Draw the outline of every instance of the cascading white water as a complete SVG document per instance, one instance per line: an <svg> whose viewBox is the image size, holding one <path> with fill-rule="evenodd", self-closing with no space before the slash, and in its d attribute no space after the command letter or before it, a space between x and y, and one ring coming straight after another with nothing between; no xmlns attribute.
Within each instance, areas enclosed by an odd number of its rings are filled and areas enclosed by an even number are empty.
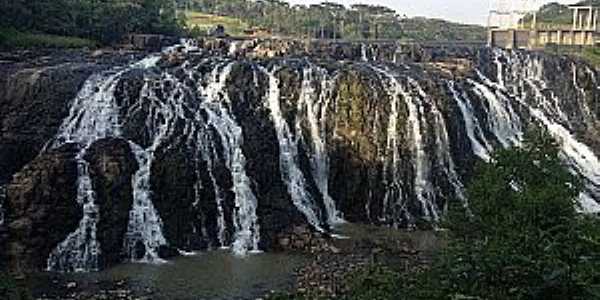
<svg viewBox="0 0 600 300"><path fill-rule="evenodd" d="M292 135L289 126L283 117L280 106L280 97L279 80L275 74L276 70L270 72L263 70L269 79L269 86L266 97L266 105L270 111L277 133L279 144L280 157L279 158L282 177L294 204L301 213L306 217L308 222L318 230L323 231L319 209L314 198L307 189L306 184L306 180L299 166L298 157L298 143L299 135Z"/></svg>
<svg viewBox="0 0 600 300"><path fill-rule="evenodd" d="M78 174L77 185L77 203L83 207L83 217L76 231L72 233L52 251L48 259L47 268L51 271L86 271L98 269L98 257L100 253L100 246L96 238L96 227L98 220L98 208L95 202L95 195L89 174L89 166L84 157L89 146L95 141L99 139L120 134L120 126L118 122L118 108L114 100L114 91L122 72L94 75L86 81L82 89L78 94L71 108L69 117L63 123L52 147L56 148L68 143L77 143L81 149L76 156Z"/></svg>
<svg viewBox="0 0 600 300"><path fill-rule="evenodd" d="M543 64L539 59L527 55L520 57L516 54L498 50L495 55L504 56L504 60L512 62L510 68L504 68L512 71L510 75L513 82L499 77L508 75L498 72L497 84L485 77L482 73L478 73L483 83L481 85L488 89L493 89L498 96L504 91L514 91L511 97L514 103L504 103L503 111L513 110L512 105L518 105L525 108L534 119L550 133L560 145L562 159L566 162L573 172L584 177L587 188L580 197L581 209L586 212L600 212L600 205L592 198L597 197L600 185L600 160L588 146L578 140L572 132L566 127L570 124L568 114L564 112L554 92L547 90L547 85L543 77ZM573 86L580 94L581 99L577 98L572 100L577 102L584 117L590 112L585 101L586 93L577 85L577 73L573 65ZM493 98L490 92L483 94L489 98ZM498 61L499 68L503 68L502 63ZM503 121L510 122L511 117ZM532 96L529 91L533 92Z"/></svg>
<svg viewBox="0 0 600 300"><path fill-rule="evenodd" d="M6 187L4 186L0 186L0 227L4 226L5 222L5 211L4 207L6 196Z"/></svg>
<svg viewBox="0 0 600 300"><path fill-rule="evenodd" d="M497 90L493 90L493 84L488 80L477 70L478 77L482 79L483 83L478 82L469 79L468 82L473 86L473 90L478 96L486 101L487 105L485 107L488 120L488 127L493 133L500 144L505 148L520 145L523 134L519 117L515 113L509 99Z"/></svg>
<svg viewBox="0 0 600 300"><path fill-rule="evenodd" d="M327 72L311 64L303 69L303 77L299 99L297 107L299 112L304 112L309 124L310 140L309 142L313 152L310 158L312 175L323 198L323 202L327 213L327 221L329 225L333 225L344 222L343 218L337 208L334 200L329 193L329 159L327 151L327 135L326 130L327 110L331 97L331 93L334 87L334 80L328 77ZM301 118L296 118L296 136L301 135L302 130ZM314 79L319 79L320 91L317 96L313 83Z"/></svg>
<svg viewBox="0 0 600 300"><path fill-rule="evenodd" d="M245 255L248 251L255 252L260 251L258 244L260 239L260 235L257 212L258 201L251 188L251 182L245 171L246 161L242 148L243 142L243 136L242 129L237 123L225 105L231 105L226 87L226 82L235 63L230 63L221 69L218 65L212 73L208 86L202 91L205 101L201 104L208 117L208 123L217 131L221 140L225 162L233 177L233 191L235 195L234 230L233 252L240 255Z"/></svg>
<svg viewBox="0 0 600 300"><path fill-rule="evenodd" d="M390 95L392 97L391 106L391 112L389 116L386 141L386 152L387 156L385 169L390 170L392 178L388 179L386 177L386 183L387 189L384 197L383 210L383 216L387 216L390 200L394 200L396 204L402 202L400 210L404 212L406 211L405 215L409 215L407 211L406 202L404 199L403 190L403 183L400 172L400 154L399 149L401 141L400 140L401 135L399 125L399 113L400 107L399 95L395 89ZM397 82L392 83L397 85Z"/></svg>
<svg viewBox="0 0 600 300"><path fill-rule="evenodd" d="M423 135L423 128L427 125L425 117L425 112L422 100L411 92L411 86L405 86L388 70L373 67L374 70L389 82L388 93L396 102L401 98L408 109L407 124L408 135L410 142L411 153L414 170L413 193L420 204L423 217L432 221L438 221L440 210L437 206L432 184L429 177L431 174L431 159L426 151L425 138ZM397 206L402 207L406 206L402 198L395 199ZM401 167L397 165L393 167L394 172L401 172L395 169ZM393 184L395 185L402 186L401 181ZM397 138L388 136L388 141Z"/></svg>
<svg viewBox="0 0 600 300"><path fill-rule="evenodd" d="M409 82L421 97L421 101L428 104L430 108L430 112L433 116L431 124L434 128L435 138L435 145L436 163L444 172L448 181L453 187L455 197L466 205L466 198L464 194L464 187L456 171L456 167L453 160L450 148L450 145L446 122L436 103L424 91L416 80L409 78ZM448 206L448 200L444 203ZM423 116L422 121L426 122ZM443 211L447 211L446 207Z"/></svg>
<svg viewBox="0 0 600 300"><path fill-rule="evenodd" d="M461 96L455 88L455 83L451 81L448 84L449 89L461 112L464 122L467 135L469 138L474 154L485 161L489 161L492 148L487 140L475 115L470 99L464 95Z"/></svg>
<svg viewBox="0 0 600 300"><path fill-rule="evenodd" d="M364 62L368 62L369 60L367 52L368 52L368 49L366 44L361 44L361 60Z"/></svg>
<svg viewBox="0 0 600 300"><path fill-rule="evenodd" d="M132 178L133 194L133 205L129 215L129 219L128 226L125 238L125 248L130 260L141 262L161 262L158 253L159 246L168 244L162 232L162 222L156 210L152 201L150 186L150 170L153 160L153 150L145 150L137 144L130 142L130 147L132 150L139 166L137 171ZM143 245L144 253L139 258L136 254L138 245Z"/></svg>
<svg viewBox="0 0 600 300"><path fill-rule="evenodd" d="M217 236L220 247L227 247L226 233L225 214L223 207L223 198L221 195L221 189L216 180L213 169L214 165L214 161L218 159L218 156L214 148L214 143L208 132L208 128L205 127L201 130L197 130L195 138L196 150L200 153L200 157L207 165L207 171L210 178L210 183L213 187L215 200L217 209ZM199 186L200 182L199 180L195 187L196 199L194 206L196 207L200 201L199 197ZM202 119L197 113L196 119ZM206 232L202 234L206 237Z"/></svg>
<svg viewBox="0 0 600 300"><path fill-rule="evenodd" d="M63 122L54 141L48 146L56 148L68 143L75 143L81 148L75 159L78 165L77 194L76 202L83 206L83 217L76 231L72 233L51 252L47 264L47 269L51 271L89 271L98 269L98 258L101 251L96 236L96 227L99 217L99 209L95 202L96 197L89 174L89 166L85 158L87 150L95 141L108 137L121 137L121 126L119 122L119 108L115 100L114 93L119 80L124 73L132 68L148 68L155 65L160 57L152 56L117 72L109 72L93 75L87 80L75 99L71 107L69 116Z"/></svg>
<svg viewBox="0 0 600 300"><path fill-rule="evenodd" d="M203 216L201 228L194 225L193 232L205 238L212 238L206 219L215 218L218 245L232 248L237 255L259 250L260 232L257 211L259 201L253 191L255 185L246 170L247 163L242 125L236 118L230 92L230 76L235 64L224 59L206 58L197 66L192 59L173 69L165 69L157 80L156 73L146 78L137 102L130 105L125 117L139 118L142 113L144 143L128 142L139 167L132 178L133 202L123 247L132 261L159 262L159 247L168 245L162 230L163 224L154 204L150 185L152 166L165 149L185 143L196 173L194 209L203 209L202 191L212 184L217 215ZM575 113L567 113L560 91L552 91L544 79L543 62L527 56L515 56L496 50L493 63L497 66L496 80L489 79L481 72L459 83L447 81L447 90L462 117L462 125L475 156L488 162L494 147L520 146L524 126L532 119L547 129L560 144L562 156L574 172L586 176L587 192L581 195L582 210L600 212L600 161L590 147L577 140L574 128L589 121L592 113L585 100L587 96L580 77L584 71L573 65L573 82L569 83L577 92ZM463 188L451 152L451 138L457 138L445 118L448 110L432 95L428 95L416 80L390 69L371 66L383 84L391 102L375 108L368 121L373 123L373 136L386 135L385 144L376 145L378 158L382 162L385 191L380 222L397 225L423 217L435 223L447 207L441 207L454 197L464 200ZM340 113L334 99L335 80L327 71L308 62L302 70L302 79L293 125L284 117L281 86L275 70L268 71L254 63L254 84L260 88L263 73L268 79L268 88L263 101L275 126L280 152L279 162L283 181L295 206L316 229L323 231L325 226L344 221L330 192L328 141L337 132L327 132L334 115ZM100 246L95 236L99 213L85 155L88 148L97 140L107 137L123 138L118 106L115 100L115 89L123 74L132 68L147 68L155 66L159 58L153 56L131 67L92 76L81 90L51 147L56 148L70 142L80 146L76 159L78 165L77 198L83 209L83 217L78 228L53 250L48 260L48 269L61 271L97 269ZM234 204L231 227L224 195L232 195L223 187L230 178L220 176L223 163L231 175ZM305 147L310 165L310 173L301 169L300 147ZM375 52L363 45L361 50L364 61L370 61L368 51ZM207 67L214 67L206 83L202 78ZM373 206L368 201L365 210L370 219ZM325 214L321 215L321 195ZM378 196L371 190L364 195ZM189 78L180 79L181 71ZM311 189L313 179L317 189ZM371 64L359 64L361 68Z"/></svg>

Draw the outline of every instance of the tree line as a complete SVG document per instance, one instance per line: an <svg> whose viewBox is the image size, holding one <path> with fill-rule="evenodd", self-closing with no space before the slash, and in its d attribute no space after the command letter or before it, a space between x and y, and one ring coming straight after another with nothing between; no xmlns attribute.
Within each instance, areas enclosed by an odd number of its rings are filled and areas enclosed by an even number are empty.
<svg viewBox="0 0 600 300"><path fill-rule="evenodd" d="M275 0L177 0L178 6L182 9L238 18L251 26L269 29L275 34L283 36L304 37L332 39L396 39L419 40L486 40L485 29L480 26L464 25L438 20L422 18L409 18L387 7L378 5L356 4L349 7L332 2L323 2L319 4L305 5L291 5L287 1Z"/></svg>
<svg viewBox="0 0 600 300"><path fill-rule="evenodd" d="M248 1L244 0L178 0L179 5L184 8L214 14L236 17L255 27L269 28L276 34L291 36L303 36L317 38L347 38L351 39L382 38L398 38L402 37L401 17L393 10L384 6L355 4L349 8L333 2L324 2L320 4L306 5L290 5L287 1L269 0Z"/></svg>
<svg viewBox="0 0 600 300"><path fill-rule="evenodd" d="M176 34L182 30L182 23L176 17L176 5L175 1L155 0L20 0L0 0L0 26L27 32L35 32L67 36L74 36L98 41L105 44L117 42L125 33L153 33Z"/></svg>
<svg viewBox="0 0 600 300"><path fill-rule="evenodd" d="M408 18L387 7L376 5L355 4L350 7L331 2L309 5L290 5L287 1L274 0L81 0L0 0L0 29L13 29L22 32L27 32L79 37L107 44L118 42L126 33L153 33L174 35L185 34L192 28L185 28L185 11L197 11L211 14L234 17L253 27L263 28L281 36L335 39L397 39L420 40L485 40L485 31L483 27L458 24L443 21L420 18Z"/></svg>

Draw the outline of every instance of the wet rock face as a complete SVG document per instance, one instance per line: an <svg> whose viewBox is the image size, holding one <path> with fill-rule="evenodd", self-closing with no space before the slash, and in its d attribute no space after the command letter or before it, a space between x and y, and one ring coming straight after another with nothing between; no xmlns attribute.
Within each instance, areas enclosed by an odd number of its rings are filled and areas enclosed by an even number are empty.
<svg viewBox="0 0 600 300"><path fill-rule="evenodd" d="M280 151L276 131L271 120L270 113L266 105L266 79L265 74L254 74L253 65L241 65L238 69L234 70L230 79L228 92L232 102L232 111L243 130L244 142L242 148L247 160L246 171L254 183L252 187L257 198L263 200L258 203L257 212L259 216L261 240L260 246L264 249L271 249L275 241L275 235L293 224L300 224L304 222L303 218L294 207L289 194L280 176L273 176L273 174L281 174L279 161ZM263 82L257 87L253 81L254 77Z"/></svg>
<svg viewBox="0 0 600 300"><path fill-rule="evenodd" d="M126 231L133 199L132 194L132 176L138 168L135 158L131 152L129 144L124 140L107 138L94 143L87 151L84 159L89 162L89 170L94 190L96 194L96 202L99 208L100 217L97 226L97 237L102 251L100 266L104 268L115 264L121 261L123 249L123 242Z"/></svg>
<svg viewBox="0 0 600 300"><path fill-rule="evenodd" d="M376 216L380 214L382 209L379 202L369 200L383 198L382 173L383 165L381 159L384 149L380 147L386 143L386 131L376 129L387 127L390 110L390 99L380 82L366 74L359 71L349 71L343 73L339 79L335 97L333 121L330 129L335 139L329 144L331 164L330 186L333 199L340 199L339 205L345 216L350 221L371 220L371 215Z"/></svg>
<svg viewBox="0 0 600 300"><path fill-rule="evenodd" d="M6 204L7 216L6 222L9 233L6 247L9 264L14 270L36 270L45 269L48 256L52 249L70 233L75 230L82 216L81 206L75 201L76 193L77 164L75 160L76 148L72 145L66 145L58 149L42 154L17 173L7 188L7 200Z"/></svg>
<svg viewBox="0 0 600 300"><path fill-rule="evenodd" d="M13 73L3 74L4 78L0 79L0 171L0 184L8 182L11 176L29 162L34 159L48 140L55 134L63 119L68 115L70 103L79 90L86 78L94 72L99 70L98 66L87 64L66 64L50 67L40 67L22 70Z"/></svg>
<svg viewBox="0 0 600 300"><path fill-rule="evenodd" d="M202 228L206 220L197 206L201 204L196 202L196 184L200 179L195 171L195 162L188 161L190 154L184 152L185 147L180 148L164 149L157 156L156 162L152 167L152 179L151 183L153 188L154 203L164 223L164 235L170 241L171 245L182 250L191 251L195 249L207 249L209 237L202 234ZM201 194L202 205L208 205L214 203L214 194L211 190ZM215 237L216 226L206 224L206 234L210 232L210 236ZM216 209L211 209L204 212L216 214Z"/></svg>
<svg viewBox="0 0 600 300"><path fill-rule="evenodd" d="M311 57L259 60L234 59L198 50L187 54L183 46L168 63L145 60L144 64L120 68L121 73L102 73L92 83L98 87L90 92L94 102L76 108L102 116L72 123L91 145L85 155L99 211L97 232L102 268L124 260L120 253L129 251L129 259L145 259L149 253L168 258L179 250L190 251L229 247L246 250L296 249L313 250L313 230L327 230L343 215L346 221L401 227L438 221L451 201L464 201L463 189L472 174L473 165L497 148L515 146L526 127L547 126L565 148L564 152L589 154L582 141L598 154L596 72L585 65L569 59L528 53L482 50L477 53L448 50L395 49L396 54L410 50L411 60L425 63L390 62L392 47L376 46L364 49L340 45L331 48L313 45ZM49 250L75 230L83 208L75 202L76 165L71 148L39 152L68 112L68 101L44 103L51 80L31 79L32 73L24 73L31 84L4 92L1 99L10 98L11 113L2 117L2 136L20 136L33 151L9 163L22 146L10 139L0 140L0 164L11 164L9 170L21 170L9 186L7 204L8 236L9 254L25 268L42 269ZM135 238L125 237L131 209L143 200L146 208L138 209ZM48 215L61 216L61 229L47 234L46 230L58 222ZM309 51L290 44L276 51ZM593 175L595 171L581 164L577 168ZM17 110L18 98L30 103ZM227 44L210 46L224 51ZM583 160L575 156L569 163L579 163ZM305 228L307 232L294 233L294 228ZM134 188L145 196L136 198ZM332 61L332 57L347 60L342 62ZM321 233L314 240L321 244ZM132 243L123 249L124 240ZM25 130L34 127L39 133ZM29 128L27 118L34 120Z"/></svg>

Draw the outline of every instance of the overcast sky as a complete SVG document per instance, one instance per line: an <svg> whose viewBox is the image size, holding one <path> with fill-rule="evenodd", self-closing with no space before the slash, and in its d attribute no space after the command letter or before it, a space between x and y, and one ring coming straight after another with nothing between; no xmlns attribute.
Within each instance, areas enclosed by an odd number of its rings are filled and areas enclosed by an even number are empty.
<svg viewBox="0 0 600 300"><path fill-rule="evenodd" d="M393 8L401 14L405 14L409 16L422 16L440 18L472 24L486 24L489 7L489 0L328 0L347 5L359 3L374 4L384 5ZM323 2L323 0L287 0L293 4L310 4ZM550 2L559 2L569 4L569 3L580 2L575 0L558 0L552 1L538 0L539 3Z"/></svg>

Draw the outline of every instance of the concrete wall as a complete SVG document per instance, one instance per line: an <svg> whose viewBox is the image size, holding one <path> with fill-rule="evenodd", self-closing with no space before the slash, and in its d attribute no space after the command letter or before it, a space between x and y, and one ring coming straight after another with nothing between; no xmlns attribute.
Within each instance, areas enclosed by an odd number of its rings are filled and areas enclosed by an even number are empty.
<svg viewBox="0 0 600 300"><path fill-rule="evenodd" d="M497 47L509 49L538 49L543 48L547 44L566 45L594 46L599 35L597 32L589 30L518 30L508 29L506 30L491 30L489 33L489 45L493 47Z"/></svg>

